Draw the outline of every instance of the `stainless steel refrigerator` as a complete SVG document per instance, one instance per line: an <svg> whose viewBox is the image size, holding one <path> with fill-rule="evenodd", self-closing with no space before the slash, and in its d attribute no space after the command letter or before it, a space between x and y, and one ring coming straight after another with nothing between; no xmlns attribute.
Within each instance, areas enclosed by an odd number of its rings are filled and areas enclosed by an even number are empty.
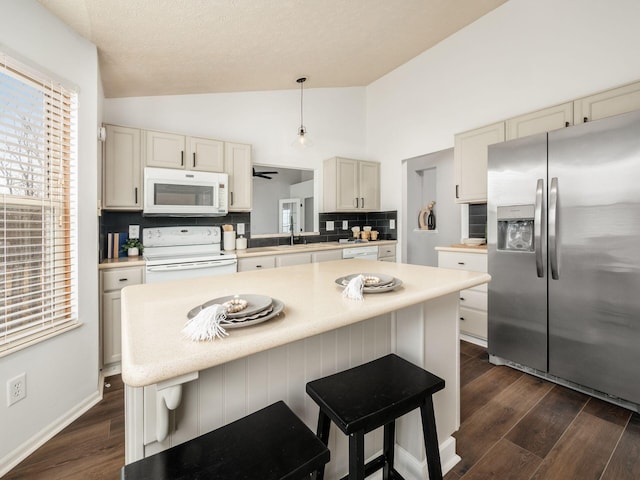
<svg viewBox="0 0 640 480"><path fill-rule="evenodd" d="M489 147L488 174L488 256L490 274L488 314L488 348L491 363L505 363L566 384L621 404L640 404L640 111L507 142Z"/></svg>

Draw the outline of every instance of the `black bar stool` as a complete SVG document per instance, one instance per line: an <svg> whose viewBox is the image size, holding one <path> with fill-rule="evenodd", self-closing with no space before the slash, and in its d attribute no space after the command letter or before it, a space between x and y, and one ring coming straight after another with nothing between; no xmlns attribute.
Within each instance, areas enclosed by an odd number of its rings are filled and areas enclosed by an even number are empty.
<svg viewBox="0 0 640 480"><path fill-rule="evenodd" d="M383 469L383 480L403 478L394 468L395 419L415 409L420 408L429 475L430 480L442 480L442 474L432 398L434 393L445 388L444 380L394 354L390 354L374 361L307 383L306 392L320 407L317 435L327 446L331 420L345 434L349 436L349 475L342 479L361 480L379 469ZM384 425L383 454L364 465L364 434ZM316 479L322 480L324 476L324 464L318 471Z"/></svg>
<svg viewBox="0 0 640 480"><path fill-rule="evenodd" d="M284 402L280 401L218 429L156 454L124 466L121 471L121 480L192 480L196 479L235 480L294 480L308 478L310 474L323 467L330 459L330 451L317 437L290 409Z"/></svg>

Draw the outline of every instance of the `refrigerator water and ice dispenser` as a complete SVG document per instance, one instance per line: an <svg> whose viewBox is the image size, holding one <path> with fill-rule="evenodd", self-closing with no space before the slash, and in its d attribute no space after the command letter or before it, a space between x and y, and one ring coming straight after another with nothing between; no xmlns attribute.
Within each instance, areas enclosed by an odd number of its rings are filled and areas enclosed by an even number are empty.
<svg viewBox="0 0 640 480"><path fill-rule="evenodd" d="M510 206L497 206L497 249L505 251L530 252L534 252L534 205L510 205Z"/></svg>

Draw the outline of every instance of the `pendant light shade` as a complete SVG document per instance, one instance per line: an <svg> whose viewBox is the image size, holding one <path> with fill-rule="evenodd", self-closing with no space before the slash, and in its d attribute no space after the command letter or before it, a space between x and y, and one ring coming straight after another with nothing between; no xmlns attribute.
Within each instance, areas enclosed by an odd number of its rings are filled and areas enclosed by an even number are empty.
<svg viewBox="0 0 640 480"><path fill-rule="evenodd" d="M310 139L304 126L303 121L303 83L308 79L305 77L301 77L295 81L300 84L300 115L301 119L296 138L292 144L292 146L301 147L307 147L312 146L313 143Z"/></svg>

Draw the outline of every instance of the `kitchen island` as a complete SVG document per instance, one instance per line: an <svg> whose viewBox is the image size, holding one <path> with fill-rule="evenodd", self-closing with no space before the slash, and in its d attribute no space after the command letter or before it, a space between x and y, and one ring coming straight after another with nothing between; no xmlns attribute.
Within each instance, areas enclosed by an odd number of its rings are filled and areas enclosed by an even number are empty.
<svg viewBox="0 0 640 480"><path fill-rule="evenodd" d="M445 379L446 388L433 396L444 472L448 471L458 460L452 435L459 427L459 388L458 291L490 281L487 274L394 263L362 260L333 261L199 279L126 287L122 296L122 377L125 384L126 463L130 463L223 425L282 398L315 431L318 407L304 394L306 382L394 352ZM285 303L284 312L271 320L244 328L230 329L228 337L208 342L192 342L181 334L189 310L214 298L235 294L258 294L270 296ZM408 478L424 478L426 470L418 412L411 412L398 423L396 468ZM390 275L403 281L402 286L390 292L365 295L364 301L344 299L334 279L353 273L376 273ZM348 438L332 432L329 447L333 455L325 478L337 478L347 471ZM373 455L381 448L382 436L377 430L366 436L367 455Z"/></svg>

